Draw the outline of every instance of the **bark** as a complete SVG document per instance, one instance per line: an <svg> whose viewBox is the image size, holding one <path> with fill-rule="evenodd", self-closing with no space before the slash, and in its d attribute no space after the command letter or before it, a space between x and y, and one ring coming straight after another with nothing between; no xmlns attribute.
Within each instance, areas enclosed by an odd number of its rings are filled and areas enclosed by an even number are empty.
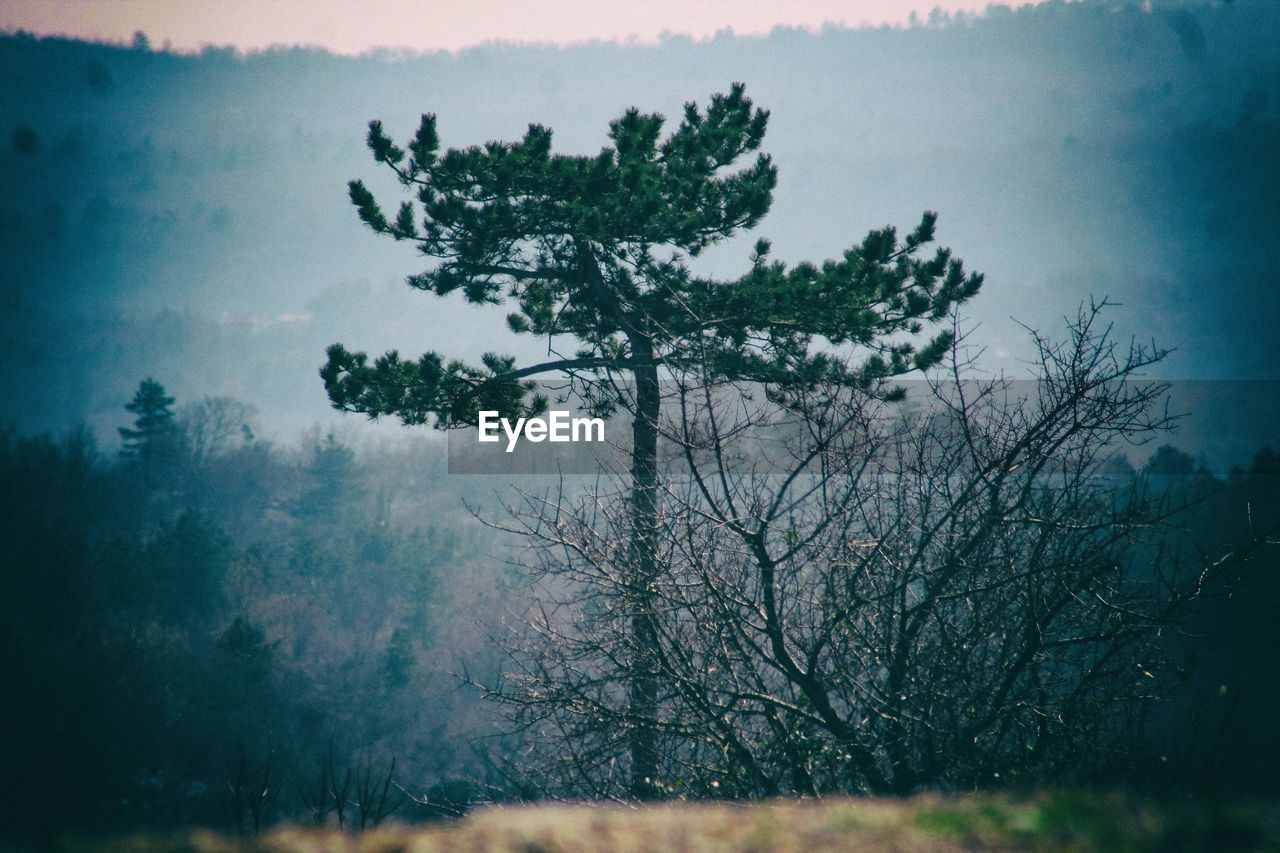
<svg viewBox="0 0 1280 853"><path fill-rule="evenodd" d="M633 427L631 518L633 530L629 607L634 655L629 696L631 768L631 794L640 799L654 798L658 793L658 761L656 737L656 711L658 691L657 662L653 655L658 637L654 607L654 584L657 572L658 479L657 470L657 446L660 393L651 342L642 337L633 340L637 405Z"/></svg>

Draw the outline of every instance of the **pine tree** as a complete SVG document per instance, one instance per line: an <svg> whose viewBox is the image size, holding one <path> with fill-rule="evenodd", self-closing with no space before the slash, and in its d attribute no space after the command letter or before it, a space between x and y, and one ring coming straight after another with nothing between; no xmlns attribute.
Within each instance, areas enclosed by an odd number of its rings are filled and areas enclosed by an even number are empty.
<svg viewBox="0 0 1280 853"><path fill-rule="evenodd" d="M219 635L216 648L224 663L240 678L246 683L255 684L262 681L269 674L274 646L267 642L264 632L244 616L237 615L232 624Z"/></svg>
<svg viewBox="0 0 1280 853"><path fill-rule="evenodd" d="M355 453L350 447L342 443L330 431L325 439L314 446L310 463L305 472L310 484L300 497L297 506L297 514L302 517L319 520L327 524L335 524L339 522L344 511L360 494Z"/></svg>
<svg viewBox="0 0 1280 853"><path fill-rule="evenodd" d="M633 409L631 476L632 571L631 752L632 792L645 797L657 791L654 721L659 691L652 663L646 660L656 630L646 592L659 569L655 551L659 490L657 447L661 371L695 371L707 381L744 380L775 384L833 382L875 389L884 379L935 364L952 344L950 332L937 333L919 347L907 339L975 294L983 281L943 248L923 258L920 250L933 239L936 214L925 213L919 225L901 241L892 226L874 231L835 260L787 266L769 259L770 243L759 239L747 273L724 281L695 275L688 262L709 247L756 225L769 210L778 172L767 153L734 170L735 164L761 147L768 119L737 83L703 109L689 102L676 129L663 137L664 116L629 109L609 126L609 144L595 155L552 154L552 130L534 123L517 142L498 142L441 152L435 115L425 115L407 150L394 144L377 121L370 122L367 143L373 155L415 195L389 219L361 180L350 181L348 193L362 220L377 233L413 242L435 265L407 279L412 287L443 296L458 290L474 305L512 305L507 324L518 333L573 341L574 353L518 368L514 357L487 352L476 366L428 352L414 362L392 351L374 360L334 344L320 373L335 408L445 429L475 423L480 410L499 410L506 418L538 414L547 407L529 377L551 374L602 381L619 375L634 381L634 400L597 396L597 412L628 404ZM837 357L823 343L861 351L857 359Z"/></svg>
<svg viewBox="0 0 1280 853"><path fill-rule="evenodd" d="M176 399L167 395L163 385L149 377L141 381L132 401L124 407L136 417L132 428L120 427L118 430L123 442L121 454L126 457L136 458L140 462L148 485L152 481L157 465L157 459L166 448L170 449L176 435L172 406Z"/></svg>
<svg viewBox="0 0 1280 853"><path fill-rule="evenodd" d="M393 691L407 685L411 679L415 664L414 652L410 629L406 623L396 627L385 650L381 671L385 687Z"/></svg>

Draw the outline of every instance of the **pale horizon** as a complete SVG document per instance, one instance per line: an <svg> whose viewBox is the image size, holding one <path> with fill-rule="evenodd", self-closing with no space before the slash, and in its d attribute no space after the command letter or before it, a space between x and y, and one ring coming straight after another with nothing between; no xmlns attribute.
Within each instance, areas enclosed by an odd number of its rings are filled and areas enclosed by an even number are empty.
<svg viewBox="0 0 1280 853"><path fill-rule="evenodd" d="M991 5L1030 6L1025 0L996 5L985 0L881 0L802 0L782 6L763 0L712 0L692 6L675 0L660 0L642 5L618 0L551 0L536 5L518 0L423 2L419 0L390 0L375 5L347 0L319 0L313 3L275 2L268 0L193 0L181 4L160 0L9 0L0 7L0 30L126 44L136 31L144 33L153 48L192 53L208 46L231 47L248 52L278 47L318 47L341 55L356 55L378 49L455 52L490 43L568 45L592 42L650 44L671 36L705 40L727 31L736 36L764 36L778 28L820 29L907 25L913 13L923 22L935 8L945 13L979 14Z"/></svg>

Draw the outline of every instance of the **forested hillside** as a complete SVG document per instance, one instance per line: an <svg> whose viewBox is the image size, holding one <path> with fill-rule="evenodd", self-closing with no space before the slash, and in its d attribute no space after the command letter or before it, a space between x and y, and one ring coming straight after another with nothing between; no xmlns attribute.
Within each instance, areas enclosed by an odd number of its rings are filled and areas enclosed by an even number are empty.
<svg viewBox="0 0 1280 853"><path fill-rule="evenodd" d="M413 130L420 112L436 112L446 146L518 136L531 121L555 128L557 150L591 153L603 146L606 123L627 104L678 116L681 104L741 81L773 117L767 148L781 168L773 213L756 231L711 253L702 263L718 274L740 274L755 236L768 237L782 261L822 256L874 227L913 221L924 208L940 211L939 236L989 277L984 299L967 312L993 364L1017 371L1028 353L1016 320L1038 328L1056 323L1088 293L1122 302L1118 328L1177 350L1162 368L1173 379L1274 379L1279 360L1272 328L1280 319L1273 274L1280 237L1280 178L1273 153L1280 143L1280 9L1268 1L1215 5L1053 4L898 29L779 31L766 38L668 39L657 46L483 47L456 54L375 54L352 59L299 48L243 56L213 47L196 56L11 35L0 38L0 253L0 341L9 417L25 429L56 429L86 416L105 435L119 424L117 402L148 372L185 397L225 393L259 405L264 426L283 438L324 418L327 405L313 377L326 345L339 339L370 348L439 346L469 358L518 345L498 319L455 302L426 304L401 284L418 266L413 251L367 240L346 201L346 180L371 175L363 145L366 122L378 117L396 137Z"/></svg>
<svg viewBox="0 0 1280 853"><path fill-rule="evenodd" d="M290 47L246 55L212 46L195 55L11 33L0 36L0 730L0 833L31 838L203 826L248 836L285 822L341 830L455 817L486 803L902 796L889 811L830 818L851 832L890 813L883 838L968 844L1033 843L1026 820L1090 844L1098 800L1045 792L1058 786L1142 792L1111 797L1137 844L1208 838L1273 811L1176 813L1177 798L1276 796L1280 563L1280 287L1280 3L1128 3L1088 1L927 19L909 26L555 47L488 45L453 54L372 53L355 58ZM627 459L539 476L463 474L440 427L474 426L480 402L522 416L585 401ZM984 790L972 815L931 795Z"/></svg>

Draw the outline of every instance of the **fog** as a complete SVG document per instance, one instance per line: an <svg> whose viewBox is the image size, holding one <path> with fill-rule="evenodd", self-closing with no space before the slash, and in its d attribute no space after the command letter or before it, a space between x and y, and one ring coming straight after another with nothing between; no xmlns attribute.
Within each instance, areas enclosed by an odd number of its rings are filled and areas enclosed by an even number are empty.
<svg viewBox="0 0 1280 853"><path fill-rule="evenodd" d="M1169 379L1184 427L1110 461L1107 475L1128 486L1155 481L1157 499L1182 489L1215 496L1183 510L1167 539L1133 534L1121 574L1163 550L1191 561L1274 518L1280 360L1280 3L1240 0L1222 3L1059 3L924 20L905 28L777 30L764 37L664 38L658 45L482 46L455 54L378 51L351 58L303 48L182 54L13 33L0 36L0 481L3 681L16 686L0 720L16 768L0 785L0 803L34 827L106 830L199 823L249 831L248 820L308 820L307 786L345 772L381 775L394 756L407 819L442 817L476 802L559 794L511 770L532 746L502 727L478 685L511 665L493 642L537 596L510 535L489 526L514 499L508 478L452 475L439 433L333 411L318 372L329 344L476 360L489 350L540 361L549 343L508 332L503 311L412 290L404 281L425 264L412 243L378 238L359 222L346 183L360 177L392 211L402 190L370 156L364 139L371 118L403 141L426 111L438 115L443 148L518 138L533 121L553 129L555 151L592 154L607 144L608 123L631 105L678 120L683 106L745 81L748 97L771 113L763 147L780 169L772 209L759 226L695 258L696 271L728 277L746 272L758 237L785 263L831 259L886 224L908 233L926 209L939 212L937 240L987 278L960 316L978 376L1037 377L1033 329L1055 340L1082 304L1108 299L1112 339L1171 349L1139 378ZM1275 583L1241 571L1222 583L1218 603L1153 642L1173 660L1203 665L1157 673L1186 687L1188 703L1156 715L1132 768L1089 768L1101 780L1274 791ZM222 794L230 780L277 789L267 815Z"/></svg>
<svg viewBox="0 0 1280 853"><path fill-rule="evenodd" d="M475 356L488 348L521 354L538 346L509 336L496 313L420 296L401 284L420 265L411 246L378 241L362 228L346 200L345 181L358 176L388 190L363 145L366 121L379 117L395 136L411 133L420 112L437 112L446 146L515 137L532 121L553 127L558 150L591 153L604 144L607 122L631 104L670 115L739 79L772 115L766 147L781 169L773 210L756 231L710 253L707 267L728 274L744 271L751 240L766 235L786 262L835 256L873 226L913 224L925 208L940 213L939 240L988 278L982 297L964 312L990 370L1019 371L1028 353L1020 323L1048 330L1090 294L1124 304L1113 316L1119 331L1177 350L1160 369L1177 379L1276 379L1280 303L1274 275L1280 225L1280 169L1274 156L1280 117L1280 15L1273 4L1244 2L1209 7L1055 4L897 29L778 31L766 38L668 39L658 46L482 47L456 54L377 54L352 59L287 48L244 56L214 48L192 57L11 34L0 41L0 108L6 145L0 154L3 372L8 417L25 430L56 429L83 418L109 436L137 379L152 373L180 398L225 393L258 405L265 429L281 439L330 416L316 372L327 343Z"/></svg>

